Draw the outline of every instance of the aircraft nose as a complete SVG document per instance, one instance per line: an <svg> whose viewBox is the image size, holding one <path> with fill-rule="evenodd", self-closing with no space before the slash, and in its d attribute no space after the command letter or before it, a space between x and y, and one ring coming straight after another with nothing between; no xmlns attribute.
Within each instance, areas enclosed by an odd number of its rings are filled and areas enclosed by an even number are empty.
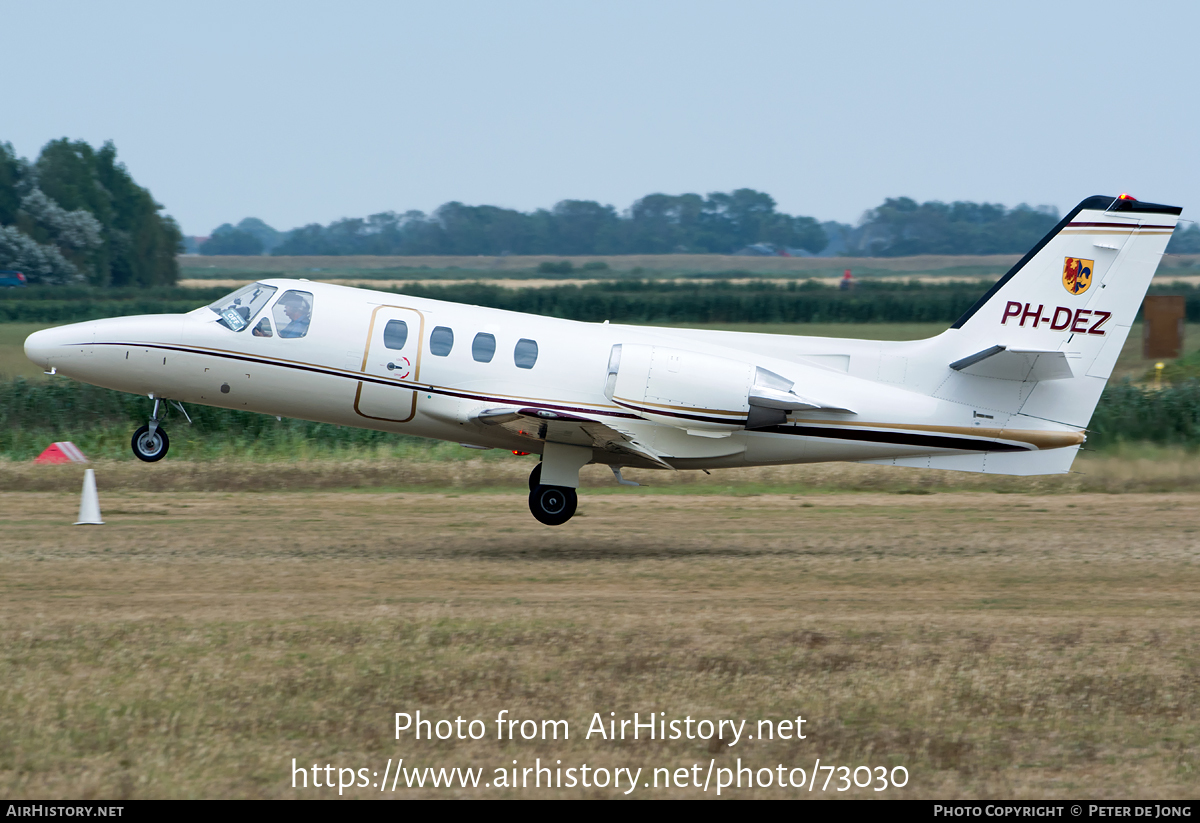
<svg viewBox="0 0 1200 823"><path fill-rule="evenodd" d="M30 335L25 339L24 350L27 358L34 363L44 369L48 368L49 354L53 347L54 330L41 330Z"/></svg>
<svg viewBox="0 0 1200 823"><path fill-rule="evenodd" d="M44 369L50 368L52 359L64 353L64 347L74 346L84 343L90 345L92 341L94 324L89 322L70 325L38 331L28 336L24 344L24 350L27 358Z"/></svg>

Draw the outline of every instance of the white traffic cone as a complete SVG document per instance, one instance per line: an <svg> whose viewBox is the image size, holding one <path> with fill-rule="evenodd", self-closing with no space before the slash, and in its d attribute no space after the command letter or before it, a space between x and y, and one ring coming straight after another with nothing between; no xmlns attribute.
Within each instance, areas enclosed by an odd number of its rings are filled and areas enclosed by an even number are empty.
<svg viewBox="0 0 1200 823"><path fill-rule="evenodd" d="M74 525L100 525L104 522L101 518L97 489L93 469L87 469L85 474L78 519Z"/></svg>

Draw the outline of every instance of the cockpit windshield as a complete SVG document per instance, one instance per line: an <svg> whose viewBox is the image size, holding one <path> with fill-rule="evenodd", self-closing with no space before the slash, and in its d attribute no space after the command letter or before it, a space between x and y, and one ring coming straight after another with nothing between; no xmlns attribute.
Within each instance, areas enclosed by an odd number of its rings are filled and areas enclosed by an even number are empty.
<svg viewBox="0 0 1200 823"><path fill-rule="evenodd" d="M213 303L208 307L219 316L218 322L236 332L241 331L249 326L251 322L277 290L276 287L254 282Z"/></svg>

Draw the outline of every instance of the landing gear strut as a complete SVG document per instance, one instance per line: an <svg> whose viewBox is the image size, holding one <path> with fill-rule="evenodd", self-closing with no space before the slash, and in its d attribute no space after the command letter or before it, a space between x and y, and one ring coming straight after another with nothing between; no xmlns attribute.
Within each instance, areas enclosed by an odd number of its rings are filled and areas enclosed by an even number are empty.
<svg viewBox="0 0 1200 823"><path fill-rule="evenodd" d="M131 440L132 451L137 458L145 462L155 462L165 457L169 449L169 439L165 430L160 427L158 414L161 400L155 398L153 412L148 424L137 429Z"/></svg>

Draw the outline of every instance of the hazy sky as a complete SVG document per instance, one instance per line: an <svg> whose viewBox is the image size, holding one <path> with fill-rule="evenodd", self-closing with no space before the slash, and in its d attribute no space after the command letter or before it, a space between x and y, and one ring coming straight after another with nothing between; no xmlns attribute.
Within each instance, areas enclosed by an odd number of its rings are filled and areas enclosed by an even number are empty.
<svg viewBox="0 0 1200 823"><path fill-rule="evenodd" d="M598 200L623 209L646 193L712 192L748 186L771 193L784 211L852 222L887 196L1071 206L1087 195L1120 193L1185 206L1185 218L1200 206L1198 78L1200 3L1058 2L951 3L651 2L235 2L0 2L3 71L0 75L0 138L31 159L49 139L113 140L128 167L190 234L206 234L219 223L256 215L280 229L387 210L432 209L450 200L531 210L568 198Z"/></svg>

